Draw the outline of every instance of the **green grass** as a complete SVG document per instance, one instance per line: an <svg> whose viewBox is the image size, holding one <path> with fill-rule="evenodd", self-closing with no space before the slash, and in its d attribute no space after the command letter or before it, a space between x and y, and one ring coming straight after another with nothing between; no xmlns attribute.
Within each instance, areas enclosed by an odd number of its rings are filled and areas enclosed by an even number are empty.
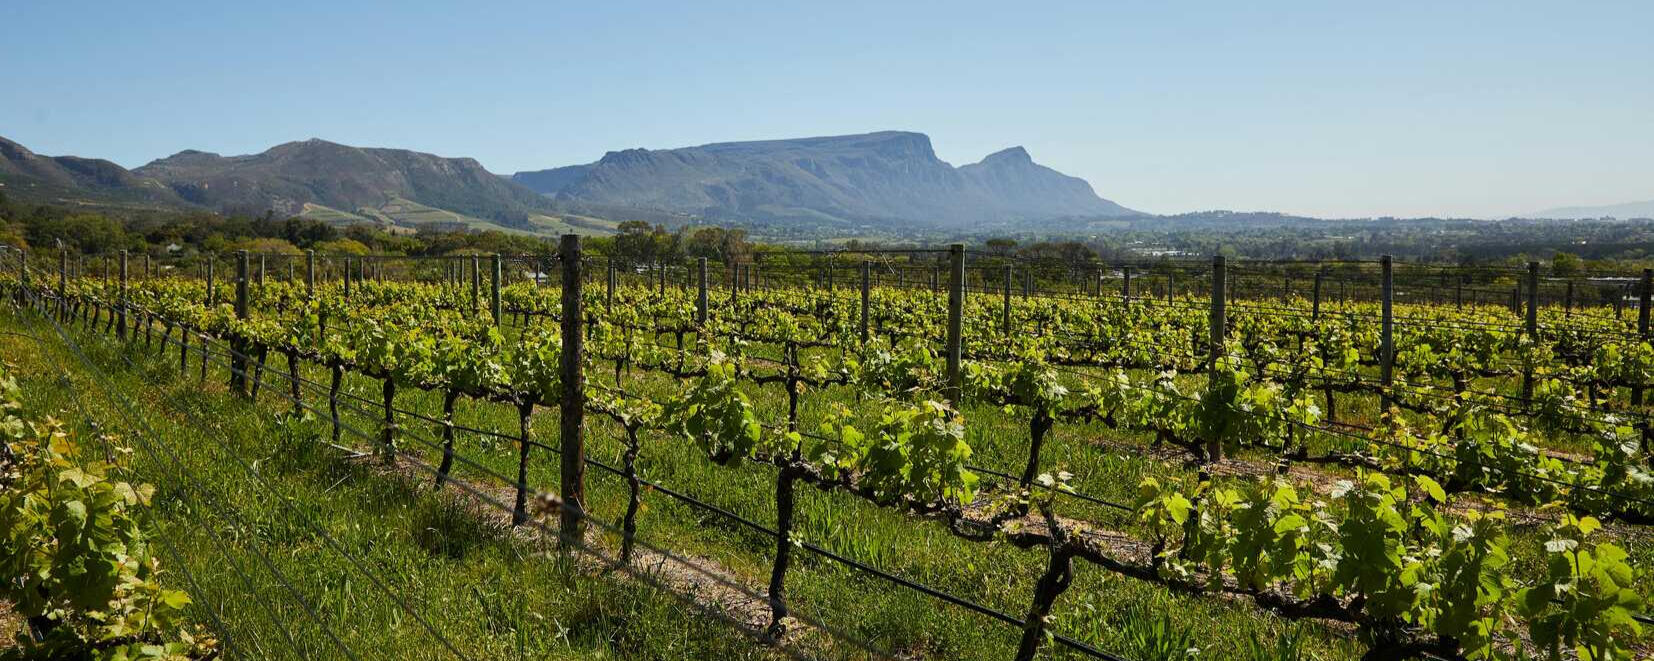
<svg viewBox="0 0 1654 661"><path fill-rule="evenodd" d="M554 553L482 523L450 499L342 459L338 452L318 444L304 422L288 425L225 394L223 388L175 378L176 364L89 334L78 334L109 388L133 400L137 416L130 420L45 323L20 324L7 315L0 347L10 373L18 376L30 413L65 418L74 434L111 433L135 450L127 460L133 479L156 484L153 536L166 542L160 555L171 581L194 596L193 618L207 625L221 620L227 658L345 658L329 632L360 658L450 658L448 651L389 595L395 592L467 657L496 659L683 658L762 659L778 656L715 618L696 616L673 597L616 575L595 576L560 561ZM46 338L43 345L16 332ZM391 591L375 587L370 573Z"/></svg>

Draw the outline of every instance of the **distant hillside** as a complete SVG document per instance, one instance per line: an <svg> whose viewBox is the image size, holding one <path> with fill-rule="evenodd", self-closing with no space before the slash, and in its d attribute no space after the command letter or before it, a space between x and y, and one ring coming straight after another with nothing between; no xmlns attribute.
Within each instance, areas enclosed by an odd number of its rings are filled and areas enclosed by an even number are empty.
<svg viewBox="0 0 1654 661"><path fill-rule="evenodd" d="M1601 206L1581 206L1557 208L1524 215L1523 218L1560 219L1592 219L1610 217L1619 219L1654 218L1654 200Z"/></svg>
<svg viewBox="0 0 1654 661"><path fill-rule="evenodd" d="M19 144L0 137L0 190L16 198L75 205L86 203L149 206L188 206L185 201L159 182L142 178L110 161L69 156L48 157L36 154Z"/></svg>
<svg viewBox="0 0 1654 661"><path fill-rule="evenodd" d="M730 221L754 220L838 224L920 224L957 227L974 223L1037 220L1074 216L1132 216L1138 213L1097 196L1088 183L1035 163L1020 146L995 153L979 163L955 168L937 157L927 136L919 133L890 131L860 135L714 144L670 150L631 149L609 153L595 163L513 174L515 181L564 203L597 204L660 210Z"/></svg>
<svg viewBox="0 0 1654 661"><path fill-rule="evenodd" d="M227 157L190 149L132 170L136 175L162 182L185 201L223 212L261 213L268 209L279 215L299 215L313 205L347 212L372 211L409 202L462 216L484 219L510 227L530 227L530 217L551 206L533 191L491 174L473 159L443 157L400 149L358 148L315 139L279 145L259 154Z"/></svg>

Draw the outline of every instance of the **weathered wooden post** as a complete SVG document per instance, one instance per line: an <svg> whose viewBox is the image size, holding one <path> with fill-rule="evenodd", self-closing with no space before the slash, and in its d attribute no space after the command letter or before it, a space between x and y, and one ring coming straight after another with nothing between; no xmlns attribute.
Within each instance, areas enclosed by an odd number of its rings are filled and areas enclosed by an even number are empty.
<svg viewBox="0 0 1654 661"><path fill-rule="evenodd" d="M864 260L862 265L861 282L860 317L860 339L864 345L870 341L870 319L871 261Z"/></svg>
<svg viewBox="0 0 1654 661"><path fill-rule="evenodd" d="M476 311L480 306L481 279L480 260L480 255L471 255L471 307L472 311Z"/></svg>
<svg viewBox="0 0 1654 661"><path fill-rule="evenodd" d="M245 250L241 250L237 252L237 267L235 285L235 300L234 305L236 318L244 321L249 317L248 294L249 268L249 253ZM244 342L238 339L230 344L230 354L231 388L237 395L244 395L247 391L248 382L247 377L248 366L246 356L248 348Z"/></svg>
<svg viewBox="0 0 1654 661"><path fill-rule="evenodd" d="M1392 257L1384 254L1381 258L1381 365L1382 405L1381 415L1388 414L1392 400L1391 393L1393 378L1394 347L1392 334L1393 330L1393 272Z"/></svg>
<svg viewBox="0 0 1654 661"><path fill-rule="evenodd" d="M731 305L735 304L738 298L739 290L739 285L740 265L735 263L732 257L729 261L728 285L729 295L729 301Z"/></svg>
<svg viewBox="0 0 1654 661"><path fill-rule="evenodd" d="M122 249L118 254L119 261L117 315L117 338L124 340L127 336L128 315L127 311L128 303L128 294L127 290L128 278L128 251Z"/></svg>
<svg viewBox="0 0 1654 661"><path fill-rule="evenodd" d="M491 275L490 308L495 326L502 324L502 311L500 294L502 274L502 259L500 254L494 253L491 257Z"/></svg>
<svg viewBox="0 0 1654 661"><path fill-rule="evenodd" d="M615 292L617 287L617 267L613 262L611 258L607 265L606 300L606 309L613 310Z"/></svg>
<svg viewBox="0 0 1654 661"><path fill-rule="evenodd" d="M1638 332L1639 337L1645 341L1649 341L1651 294L1654 294L1654 269L1644 269L1639 291ZM1644 392L1643 384L1637 383L1632 386L1631 398L1633 406L1640 406L1643 400Z"/></svg>
<svg viewBox="0 0 1654 661"><path fill-rule="evenodd" d="M697 300L696 323L704 326L708 319L708 261L706 257L698 257L697 262L698 283Z"/></svg>
<svg viewBox="0 0 1654 661"><path fill-rule="evenodd" d="M1525 329L1530 342L1535 344L1539 343L1537 320L1539 263L1531 260L1528 264L1527 281L1527 305L1525 323ZM1523 400L1531 400L1533 392L1533 371L1529 360L1524 360L1523 375Z"/></svg>
<svg viewBox="0 0 1654 661"><path fill-rule="evenodd" d="M946 359L948 400L957 408L961 408L963 375L961 370L962 350L962 315L963 311L965 262L964 246L961 242L949 245L948 254L950 268Z"/></svg>
<svg viewBox="0 0 1654 661"><path fill-rule="evenodd" d="M1225 256L1215 255L1212 264L1212 279L1210 309L1210 342L1208 362L1208 380L1216 373L1217 364L1222 358L1225 351L1226 329L1227 322L1226 311L1227 277ZM1222 460L1222 443L1220 438L1207 439L1207 459L1214 463Z"/></svg>
<svg viewBox="0 0 1654 661"><path fill-rule="evenodd" d="M1129 306L1131 302L1132 295L1131 288L1131 280L1132 272L1130 266L1122 266L1123 279L1122 284L1122 303Z"/></svg>
<svg viewBox="0 0 1654 661"><path fill-rule="evenodd" d="M1322 283L1324 274L1322 270L1317 270L1314 276L1312 288L1312 321L1318 321L1320 313L1320 304Z"/></svg>
<svg viewBox="0 0 1654 661"><path fill-rule="evenodd" d="M19 287L18 298L19 305L30 305L29 300L29 276L26 255L26 250L19 248L18 253Z"/></svg>
<svg viewBox="0 0 1654 661"><path fill-rule="evenodd" d="M61 320L67 320L68 309L67 306L67 289L68 257L67 252L60 243L59 248L60 258L59 258L58 313Z"/></svg>
<svg viewBox="0 0 1654 661"><path fill-rule="evenodd" d="M560 423L560 493L563 503L560 513L560 540L565 548L572 544L583 544L584 526L586 456L584 432L583 347L583 299L581 293L582 246L578 234L562 235L559 253L563 268L562 333Z"/></svg>
<svg viewBox="0 0 1654 661"><path fill-rule="evenodd" d="M1318 268L1315 274L1312 290L1312 329L1318 350L1324 362L1327 357L1327 348L1323 342L1319 320L1321 305L1321 294L1324 278L1325 268ZM1329 384L1323 391L1325 403L1325 421L1336 422L1336 404L1334 391Z"/></svg>
<svg viewBox="0 0 1654 661"><path fill-rule="evenodd" d="M1002 331L1005 336L1009 337L1012 332L1011 313L1011 294L1013 279L1012 267L1007 266L1004 275L1004 284L1002 292Z"/></svg>

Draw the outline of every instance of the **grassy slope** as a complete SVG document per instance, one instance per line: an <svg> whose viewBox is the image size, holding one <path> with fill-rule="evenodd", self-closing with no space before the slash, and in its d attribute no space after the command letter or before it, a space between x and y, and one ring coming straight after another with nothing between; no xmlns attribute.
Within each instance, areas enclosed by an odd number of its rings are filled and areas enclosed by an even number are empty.
<svg viewBox="0 0 1654 661"><path fill-rule="evenodd" d="M344 658L326 632L330 631L360 658L451 658L438 642L316 531L323 530L367 569L395 590L468 658L720 658L751 659L776 657L716 619L692 616L674 598L613 577L592 577L573 572L537 547L478 522L452 501L341 460L339 453L306 439L303 422L287 430L270 416L224 394L221 370L203 388L194 379L176 380L176 361L151 358L91 335L81 338L93 362L110 377L113 389L132 398L158 442L141 441L92 376L43 324L21 325L5 314L0 354L21 383L30 412L69 419L75 434L91 433L92 425L130 439L135 477L158 485L155 514L158 537L170 543L161 556L175 583L195 596L198 621L223 620L230 658ZM48 338L44 345L15 333Z"/></svg>

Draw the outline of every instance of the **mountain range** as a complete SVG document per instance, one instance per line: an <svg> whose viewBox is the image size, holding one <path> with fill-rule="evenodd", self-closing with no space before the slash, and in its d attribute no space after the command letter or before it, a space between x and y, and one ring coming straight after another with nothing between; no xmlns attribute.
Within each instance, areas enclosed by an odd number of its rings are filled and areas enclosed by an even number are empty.
<svg viewBox="0 0 1654 661"><path fill-rule="evenodd" d="M515 181L553 199L658 209L723 220L820 221L872 225L915 222L943 226L1060 218L1140 215L1097 195L1087 182L1035 163L1026 150L1018 146L993 153L980 162L956 168L938 158L927 135L910 132L889 131L859 135L712 144L668 150L631 149L610 152L594 163L514 174Z"/></svg>
<svg viewBox="0 0 1654 661"><path fill-rule="evenodd" d="M316 139L282 144L257 154L230 157L189 149L130 170L107 160L41 155L0 137L0 190L14 197L80 205L203 209L221 213L299 215L339 222L371 222L400 227L438 225L537 233L612 231L615 219L705 220L773 226L896 228L911 226L948 227L1075 218L1141 215L1096 195L1088 183L1035 163L1025 150L1016 146L957 169L938 158L924 134L892 131L860 135L714 144L670 150L630 149L610 152L594 163L500 176L486 170L475 159L442 157L410 150L354 147Z"/></svg>

